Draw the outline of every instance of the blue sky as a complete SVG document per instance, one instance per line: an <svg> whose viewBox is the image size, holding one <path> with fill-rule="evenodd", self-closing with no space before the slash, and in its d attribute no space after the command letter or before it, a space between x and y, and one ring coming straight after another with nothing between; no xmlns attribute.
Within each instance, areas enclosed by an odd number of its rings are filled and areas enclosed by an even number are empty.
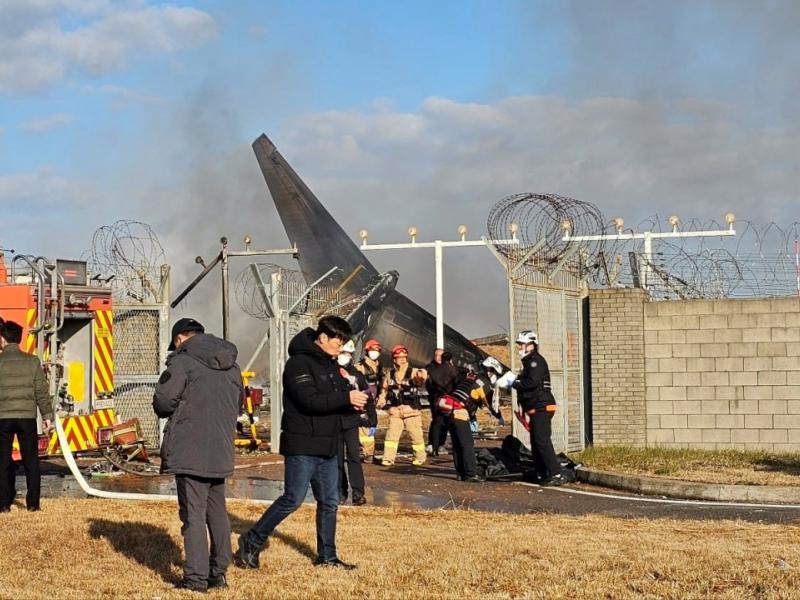
<svg viewBox="0 0 800 600"><path fill-rule="evenodd" d="M492 204L507 194L525 191L554 192L596 203L606 214L623 213L635 218L672 212L714 219L731 208L741 215L783 222L798 221L800 103L800 3L789 1L634 1L319 1L165 2L138 0L0 0L0 237L4 245L37 254L78 254L88 247L94 228L125 217L149 221L160 234L179 282L195 273L184 255L212 251L221 232L236 238L250 228L279 247L286 243L248 144L266 131L349 232L364 226L390 238L398 225L384 210L365 215L362 207L402 205L435 235L450 236L458 220L481 232ZM400 257L375 260L380 269L401 264L401 287L431 304L428 268ZM453 314L454 324L477 336L497 328L473 324L497 303L488 298ZM40 232L61 230L70 234L47 239ZM455 264L452 285L458 290L461 273Z"/></svg>

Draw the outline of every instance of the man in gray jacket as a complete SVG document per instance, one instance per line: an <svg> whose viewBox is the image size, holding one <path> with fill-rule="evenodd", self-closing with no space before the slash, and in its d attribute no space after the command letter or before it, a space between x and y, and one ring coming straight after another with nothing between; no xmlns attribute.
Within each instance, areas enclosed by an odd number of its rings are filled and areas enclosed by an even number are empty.
<svg viewBox="0 0 800 600"><path fill-rule="evenodd" d="M27 483L26 507L30 511L40 511L40 477L38 451L37 407L42 416L44 429L49 429L53 413L47 382L39 358L25 353L18 347L22 337L22 326L12 321L5 321L0 329L0 424L0 512L9 512L9 504L13 496L9 484L9 470L11 466L11 451L14 435L18 437Z"/></svg>
<svg viewBox="0 0 800 600"><path fill-rule="evenodd" d="M204 333L204 327L195 320L183 318L174 325L167 368L162 374L154 394L153 407L159 418L167 418L161 449L161 471L175 474L185 551L184 577L177 587L203 592L211 588L227 588L225 574L232 558L231 531L225 503L225 478L234 473L234 434L243 388L240 369L236 363L237 349L232 343ZM212 543L209 551L208 535Z"/></svg>

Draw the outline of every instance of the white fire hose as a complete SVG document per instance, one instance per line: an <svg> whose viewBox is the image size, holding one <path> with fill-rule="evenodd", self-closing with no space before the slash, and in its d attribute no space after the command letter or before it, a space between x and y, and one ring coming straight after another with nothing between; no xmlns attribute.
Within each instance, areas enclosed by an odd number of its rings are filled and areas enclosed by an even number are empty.
<svg viewBox="0 0 800 600"><path fill-rule="evenodd" d="M148 501L177 501L177 495L117 492L102 490L91 487L79 469L69 445L59 417L55 414L54 419L55 427L61 450L68 467L81 488L87 495L100 498L123 500ZM263 505L267 505L272 504L273 500L246 499L242 499L248 502Z"/></svg>

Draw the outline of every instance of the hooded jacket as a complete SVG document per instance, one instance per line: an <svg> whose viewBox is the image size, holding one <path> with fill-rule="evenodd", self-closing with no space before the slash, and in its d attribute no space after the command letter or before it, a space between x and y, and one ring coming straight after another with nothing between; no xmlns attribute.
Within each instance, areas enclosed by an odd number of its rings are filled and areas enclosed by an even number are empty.
<svg viewBox="0 0 800 600"><path fill-rule="evenodd" d="M293 338L288 347L289 356L283 372L283 409L280 451L285 456L300 455L330 457L336 456L344 418L353 414L354 410L350 404L350 382L342 375L335 359L327 354L315 343L316 331L307 327Z"/></svg>
<svg viewBox="0 0 800 600"><path fill-rule="evenodd" d="M212 335L198 333L184 341L167 359L167 369L162 373L154 394L153 407L159 418L168 418L161 447L161 472L209 478L226 478L234 473L234 444L235 426L243 390L241 372L236 362L238 352L235 345Z"/></svg>

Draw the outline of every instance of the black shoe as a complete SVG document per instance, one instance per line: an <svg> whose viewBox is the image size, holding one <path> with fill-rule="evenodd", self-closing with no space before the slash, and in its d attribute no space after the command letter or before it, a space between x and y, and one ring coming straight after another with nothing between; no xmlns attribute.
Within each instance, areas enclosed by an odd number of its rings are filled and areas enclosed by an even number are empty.
<svg viewBox="0 0 800 600"><path fill-rule="evenodd" d="M228 588L228 586L225 574L221 574L221 575L209 577L208 582L208 589L223 589Z"/></svg>
<svg viewBox="0 0 800 600"><path fill-rule="evenodd" d="M347 497L345 494L344 496L340 496L339 503L339 505L345 505L347 501Z"/></svg>
<svg viewBox="0 0 800 600"><path fill-rule="evenodd" d="M3 506L1 507L0 508L0 513L6 513L10 512L10 507L8 506Z"/></svg>
<svg viewBox="0 0 800 600"><path fill-rule="evenodd" d="M249 543L244 535L239 537L238 544L238 548L234 556L234 564L238 567L244 569L258 569L260 565L259 555L261 550L256 548L253 544Z"/></svg>
<svg viewBox="0 0 800 600"><path fill-rule="evenodd" d="M541 480L539 484L544 487L555 487L563 485L568 482L561 474L557 474L546 478Z"/></svg>
<svg viewBox="0 0 800 600"><path fill-rule="evenodd" d="M200 593L207 593L207 586L201 583L183 579L176 584L175 588Z"/></svg>
<svg viewBox="0 0 800 600"><path fill-rule="evenodd" d="M339 558L335 558L330 560L323 560L318 558L314 560L314 565L317 566L333 567L340 568L346 570L353 570L357 568L356 565L351 564L343 562Z"/></svg>
<svg viewBox="0 0 800 600"><path fill-rule="evenodd" d="M473 483L482 483L486 480L478 475L473 475L475 476L465 477L462 479L464 482Z"/></svg>
<svg viewBox="0 0 800 600"><path fill-rule="evenodd" d="M27 507L27 511L30 512L36 512L41 511L41 507L37 506L30 506L32 507Z"/></svg>
<svg viewBox="0 0 800 600"><path fill-rule="evenodd" d="M360 506L366 504L367 502L366 498L362 495L360 496L355 496L354 494L353 498L352 503L355 506Z"/></svg>

